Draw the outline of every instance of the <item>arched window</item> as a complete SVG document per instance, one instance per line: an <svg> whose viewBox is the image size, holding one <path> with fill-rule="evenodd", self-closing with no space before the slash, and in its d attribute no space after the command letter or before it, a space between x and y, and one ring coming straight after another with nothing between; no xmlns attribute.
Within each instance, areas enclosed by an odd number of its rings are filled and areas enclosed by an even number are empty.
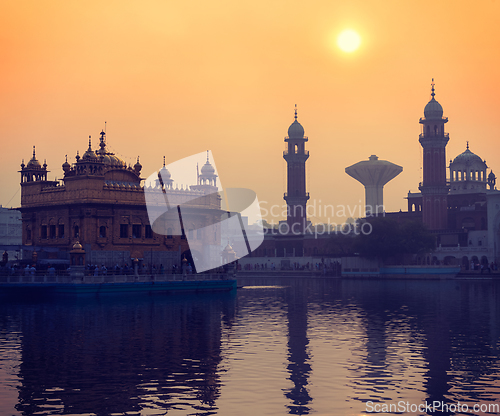
<svg viewBox="0 0 500 416"><path fill-rule="evenodd" d="M106 236L106 227L104 226L100 226L99 231L99 237L101 238L105 238Z"/></svg>
<svg viewBox="0 0 500 416"><path fill-rule="evenodd" d="M73 234L74 238L79 238L79 226L75 225L74 228L74 232Z"/></svg>
<svg viewBox="0 0 500 416"><path fill-rule="evenodd" d="M140 224L133 224L132 227L132 237L135 238L141 238L142 236L142 225Z"/></svg>

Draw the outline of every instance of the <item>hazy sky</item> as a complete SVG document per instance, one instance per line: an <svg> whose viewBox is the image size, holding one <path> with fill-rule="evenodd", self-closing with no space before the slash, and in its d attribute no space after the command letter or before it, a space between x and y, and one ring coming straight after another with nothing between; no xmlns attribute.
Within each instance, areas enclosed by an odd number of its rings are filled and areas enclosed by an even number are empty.
<svg viewBox="0 0 500 416"><path fill-rule="evenodd" d="M253 188L265 205L282 204L285 185L284 138L293 119L294 104L298 105L298 117L308 137L307 182L312 201L336 206L342 204L353 207L364 200L364 187L344 173L345 168L373 154L404 167L404 171L384 188L386 210L406 210L406 192L417 190L421 175L420 125L418 121L429 98L431 77L436 78L436 98L443 106L451 139L447 147L447 160L464 151L467 143L500 177L500 1L374 1L219 1L41 1L5 0L0 3L0 133L2 149L0 205L17 207L20 203L19 166L23 157L27 163L35 144L39 161L47 160L51 179L63 177L61 167L67 153L69 162L86 150L89 134L97 148L98 134L107 121L108 147L132 165L140 155L144 178L161 167L163 154L168 163L211 148L224 186ZM350 54L340 51L334 42L337 34L347 27L356 30L362 38L361 48ZM317 223L325 218L310 218Z"/></svg>

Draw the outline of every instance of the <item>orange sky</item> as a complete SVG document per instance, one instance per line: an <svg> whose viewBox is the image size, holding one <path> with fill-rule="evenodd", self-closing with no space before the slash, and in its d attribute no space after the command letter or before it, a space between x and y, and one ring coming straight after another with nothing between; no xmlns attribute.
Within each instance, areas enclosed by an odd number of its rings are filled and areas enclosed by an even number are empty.
<svg viewBox="0 0 500 416"><path fill-rule="evenodd" d="M0 132L2 151L0 205L19 206L19 163L30 158L32 145L36 145L38 160L47 159L50 179L61 178L65 154L72 163L77 150L85 152L90 134L96 147L99 133L107 120L108 146L130 163L140 154L144 178L160 167L165 153L167 163L211 148L225 187L247 187L256 191L261 201L281 205L285 184L284 137L293 118L294 103L298 105L299 119L309 137L308 192L320 204L355 206L365 199L363 186L345 174L343 169L374 154L404 167L404 171L384 188L386 210L406 209L405 193L419 188L421 159L418 120L430 96L430 80L436 78L436 98L443 106L451 139L447 147L447 160L464 151L466 143L500 176L499 146L500 124L500 0L482 0L474 3L462 1L267 1L238 2L227 0L179 2L163 1L39 1L7 0L0 3ZM357 53L345 54L335 46L335 37L344 27L359 31L363 42ZM313 223L326 220L312 217Z"/></svg>

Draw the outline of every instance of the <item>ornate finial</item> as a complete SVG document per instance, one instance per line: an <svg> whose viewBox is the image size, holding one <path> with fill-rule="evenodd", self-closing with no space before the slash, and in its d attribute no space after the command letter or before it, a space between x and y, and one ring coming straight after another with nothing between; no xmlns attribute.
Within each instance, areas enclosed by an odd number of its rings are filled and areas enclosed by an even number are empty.
<svg viewBox="0 0 500 416"><path fill-rule="evenodd" d="M432 78L431 89L431 95L433 99L435 95L435 90L434 85L435 87L434 78Z"/></svg>
<svg viewBox="0 0 500 416"><path fill-rule="evenodd" d="M91 147L91 137L89 134L89 149L87 150L91 151L92 150Z"/></svg>
<svg viewBox="0 0 500 416"><path fill-rule="evenodd" d="M165 156L163 156L163 167L165 167Z"/></svg>
<svg viewBox="0 0 500 416"><path fill-rule="evenodd" d="M33 159L35 159L35 146L33 146Z"/></svg>
<svg viewBox="0 0 500 416"><path fill-rule="evenodd" d="M67 161L67 155L65 155L66 163Z"/></svg>
<svg viewBox="0 0 500 416"><path fill-rule="evenodd" d="M137 158L137 163L139 163L139 155Z"/></svg>
<svg viewBox="0 0 500 416"><path fill-rule="evenodd" d="M105 148L106 144L105 143L105 136L106 134L103 129L100 134L100 143L99 145L100 149L99 153L102 155L104 155L106 153Z"/></svg>
<svg viewBox="0 0 500 416"><path fill-rule="evenodd" d="M207 163L209 163L209 150L207 150Z"/></svg>
<svg viewBox="0 0 500 416"><path fill-rule="evenodd" d="M44 159L44 162L43 166L46 167L47 167L46 160L47 159Z"/></svg>
<svg viewBox="0 0 500 416"><path fill-rule="evenodd" d="M467 146L466 147L468 151L469 149L469 141L467 141Z"/></svg>
<svg viewBox="0 0 500 416"><path fill-rule="evenodd" d="M496 181L496 177L493 172L494 171L490 170L490 174L488 175L487 180L488 185L490 188L490 190L494 190L495 188Z"/></svg>
<svg viewBox="0 0 500 416"><path fill-rule="evenodd" d="M295 113L294 117L297 122L297 104L295 104Z"/></svg>

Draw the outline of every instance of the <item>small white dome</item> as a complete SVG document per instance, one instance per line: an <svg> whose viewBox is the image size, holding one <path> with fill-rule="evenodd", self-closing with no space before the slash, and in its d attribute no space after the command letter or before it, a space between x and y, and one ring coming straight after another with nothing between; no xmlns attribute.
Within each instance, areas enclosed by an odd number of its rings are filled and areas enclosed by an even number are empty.
<svg viewBox="0 0 500 416"><path fill-rule="evenodd" d="M213 175L215 172L215 170L208 160L207 161L203 166L201 169L201 174L206 175Z"/></svg>
<svg viewBox="0 0 500 416"><path fill-rule="evenodd" d="M456 157L451 164L453 168L458 168L457 164L465 167L470 166L474 164L486 168L486 164L480 157L469 150L468 143L467 145L467 149L462 153Z"/></svg>
<svg viewBox="0 0 500 416"><path fill-rule="evenodd" d="M159 172L162 179L162 180L166 180L171 178L171 175L168 169L164 166L160 169L160 172Z"/></svg>

